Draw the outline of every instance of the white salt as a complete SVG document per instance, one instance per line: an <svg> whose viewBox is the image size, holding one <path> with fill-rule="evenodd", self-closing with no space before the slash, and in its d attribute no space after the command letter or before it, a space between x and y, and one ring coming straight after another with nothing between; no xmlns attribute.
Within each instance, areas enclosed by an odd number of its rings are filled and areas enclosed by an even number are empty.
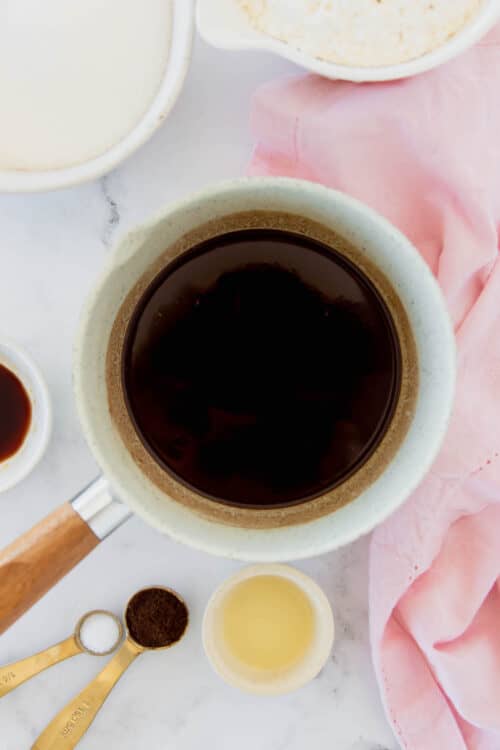
<svg viewBox="0 0 500 750"><path fill-rule="evenodd" d="M96 654L102 654L109 653L117 647L121 639L122 631L116 619L110 614L103 612L95 612L86 617L80 626L79 637L81 645L87 650Z"/></svg>
<svg viewBox="0 0 500 750"><path fill-rule="evenodd" d="M26 0L0 0L0 170L38 170L62 168L87 161L102 154L129 134L151 105L163 80L169 56L172 21L172 0Z"/></svg>

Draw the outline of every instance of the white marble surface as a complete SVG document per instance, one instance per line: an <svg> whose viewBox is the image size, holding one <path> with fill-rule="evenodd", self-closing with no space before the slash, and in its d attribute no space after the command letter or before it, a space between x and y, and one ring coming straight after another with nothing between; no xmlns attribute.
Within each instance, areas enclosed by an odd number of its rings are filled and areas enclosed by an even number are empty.
<svg viewBox="0 0 500 750"><path fill-rule="evenodd" d="M161 750L172 747L176 750L306 750L395 750L396 743L383 715L370 661L367 627L367 540L299 566L317 579L331 599L337 622L337 641L329 665L311 685L294 694L274 699L245 696L224 685L211 671L201 648L200 625L204 606L215 585L239 566L174 544L135 518L127 523L0 639L0 664L19 659L66 637L83 611L101 607L119 612L130 595L139 588L152 583L170 584L184 594L192 611L192 626L184 642L171 652L141 657L117 687L81 745L82 750ZM29 479L15 489L0 496L0 547L6 544L92 479L98 471L80 432L71 393L71 348L80 308L116 235L151 215L162 206L214 180L242 174L251 151L248 117L251 94L260 82L295 70L289 64L261 54L229 54L215 51L197 41L191 72L175 111L154 139L118 170L101 181L58 193L28 196L0 196L0 337L9 336L31 352L45 373L52 395L55 415L54 434L46 457ZM36 678L0 702L0 750L27 750L54 714L99 671L105 660L82 655Z"/></svg>

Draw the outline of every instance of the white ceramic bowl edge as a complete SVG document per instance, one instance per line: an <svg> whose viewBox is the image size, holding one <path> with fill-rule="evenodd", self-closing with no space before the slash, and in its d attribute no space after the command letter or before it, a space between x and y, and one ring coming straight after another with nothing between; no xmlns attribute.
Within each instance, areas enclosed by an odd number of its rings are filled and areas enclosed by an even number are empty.
<svg viewBox="0 0 500 750"><path fill-rule="evenodd" d="M265 50L281 56L302 67L327 78L357 82L370 82L396 80L416 75L432 69L452 59L470 47L484 36L500 18L500 0L483 0L483 6L475 18L445 44L433 51L414 60L395 65L367 67L346 66L328 62L305 53L291 45L263 34L253 28L244 11L237 7L235 0L198 0L197 17L197 24L200 35L209 43L216 47L231 50Z"/></svg>
<svg viewBox="0 0 500 750"><path fill-rule="evenodd" d="M89 161L63 169L40 171L0 171L0 192L33 192L54 190L71 186L95 179L109 172L131 155L148 140L162 123L175 105L185 79L191 59L195 20L195 0L173 0L173 26L169 59L162 84L153 102L143 117L126 137L103 154Z"/></svg>
<svg viewBox="0 0 500 750"><path fill-rule="evenodd" d="M324 592L314 580L295 568L286 565L268 564L260 564L244 568L222 583L213 594L208 603L205 611L202 628L202 636L205 653L216 673L229 684L244 691L261 695L276 695L290 692L305 685L316 677L327 661L332 650L335 636L334 618L330 604ZM226 658L219 642L218 631L218 619L226 597L233 587L244 581L258 576L274 576L283 577L295 583L306 595L313 609L315 622L315 630L314 639L310 649L303 661L284 673L271 677L264 675L252 675L244 668L239 669Z"/></svg>

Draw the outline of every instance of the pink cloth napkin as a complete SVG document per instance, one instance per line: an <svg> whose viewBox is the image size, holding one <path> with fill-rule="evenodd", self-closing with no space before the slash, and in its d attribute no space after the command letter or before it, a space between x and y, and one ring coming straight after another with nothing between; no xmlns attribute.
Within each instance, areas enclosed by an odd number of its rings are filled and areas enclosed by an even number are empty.
<svg viewBox="0 0 500 750"><path fill-rule="evenodd" d="M258 143L250 170L251 174L287 175L315 180L347 192L377 209L411 238L439 280L455 325L459 355L459 375L455 409L446 442L431 472L409 501L373 535L370 568L371 635L374 663L386 711L402 747L408 750L500 750L500 265L498 261L500 216L500 32L499 28L472 51L437 71L408 81L362 86L308 76L266 85L255 95L253 125Z"/></svg>

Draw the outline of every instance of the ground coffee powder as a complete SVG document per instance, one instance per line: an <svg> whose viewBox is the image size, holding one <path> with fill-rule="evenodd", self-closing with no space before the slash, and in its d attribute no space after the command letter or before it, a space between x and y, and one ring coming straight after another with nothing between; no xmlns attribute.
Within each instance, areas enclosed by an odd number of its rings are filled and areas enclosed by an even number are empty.
<svg viewBox="0 0 500 750"><path fill-rule="evenodd" d="M187 628L189 616L187 608L183 601L174 593L162 588L151 588L140 591L131 598L126 611L126 623L130 635L137 644L149 648L160 648L168 646L180 640Z"/></svg>

